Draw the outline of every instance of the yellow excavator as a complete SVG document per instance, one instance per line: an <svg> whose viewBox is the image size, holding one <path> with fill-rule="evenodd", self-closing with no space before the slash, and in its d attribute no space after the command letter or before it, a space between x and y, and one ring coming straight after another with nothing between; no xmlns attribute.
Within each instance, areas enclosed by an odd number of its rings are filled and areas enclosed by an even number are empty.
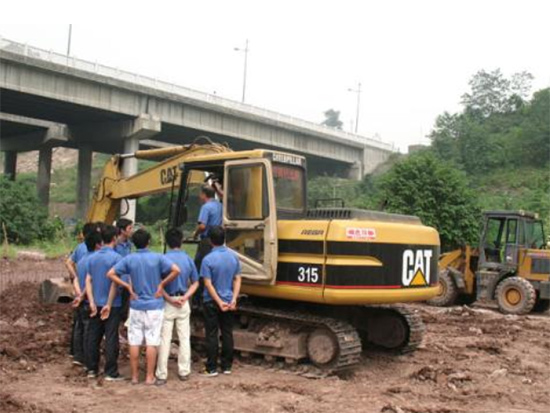
<svg viewBox="0 0 550 413"><path fill-rule="evenodd" d="M138 151L131 154L115 155L106 163L87 216L89 222L115 222L122 201L162 192L172 192L172 201L168 219L169 225L180 227L186 222L189 192L193 185L214 179L223 185L223 224L226 229L226 243L238 256L242 265L242 296L236 316L235 347L244 356L254 354L292 364L305 361L328 373L349 369L359 362L362 346L369 345L400 352L413 351L422 340L424 328L420 315L400 304L431 299L438 293L438 261L440 248L439 235L435 229L425 226L416 217L339 207L335 208L321 207L307 209L307 184L306 161L302 156L270 150L233 151L226 146L202 139L189 145ZM133 176L123 177L121 171L122 163L130 157L159 161L154 166ZM42 286L45 301L62 300L61 286L52 283ZM195 313L193 319L193 335L200 339L202 334L200 314Z"/></svg>

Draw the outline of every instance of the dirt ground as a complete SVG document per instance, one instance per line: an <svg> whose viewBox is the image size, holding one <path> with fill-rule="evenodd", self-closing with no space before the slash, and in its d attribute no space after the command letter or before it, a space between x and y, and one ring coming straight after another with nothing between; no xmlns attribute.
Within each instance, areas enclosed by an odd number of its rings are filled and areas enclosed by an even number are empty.
<svg viewBox="0 0 550 413"><path fill-rule="evenodd" d="M233 375L214 378L203 378L196 374L186 383L178 381L171 360L171 379L165 387L132 386L128 382L108 383L98 380L88 380L80 370L73 366L67 356L71 311L63 304L44 307L37 302L37 282L22 281L7 287L0 295L0 412L143 412L332 412L351 411L397 413L502 412L548 412L550 404L550 318L548 314L519 317L502 315L490 309L473 307L433 308L422 305L412 306L422 315L427 326L425 342L415 354L396 356L380 353L366 352L358 369L350 376L308 379L291 372L274 367L245 364L237 361ZM34 271L36 278L43 272L63 271L60 260L28 263L11 263L11 270ZM121 354L121 373L129 374L126 354ZM201 365L198 355L193 367L196 373Z"/></svg>

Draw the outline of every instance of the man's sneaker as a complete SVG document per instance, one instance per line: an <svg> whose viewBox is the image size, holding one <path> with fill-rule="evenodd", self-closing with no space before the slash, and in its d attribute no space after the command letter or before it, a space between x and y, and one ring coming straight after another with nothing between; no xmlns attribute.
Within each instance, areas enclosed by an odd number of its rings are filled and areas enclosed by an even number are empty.
<svg viewBox="0 0 550 413"><path fill-rule="evenodd" d="M189 379L190 374L185 374L187 375L178 375L180 381L188 381Z"/></svg>
<svg viewBox="0 0 550 413"><path fill-rule="evenodd" d="M108 376L110 375L105 376L105 381L109 382L113 382L124 381L125 379L125 377L119 374L115 376Z"/></svg>
<svg viewBox="0 0 550 413"><path fill-rule="evenodd" d="M73 358L72 364L76 366L83 366L83 363L77 360L74 360Z"/></svg>
<svg viewBox="0 0 550 413"><path fill-rule="evenodd" d="M202 376L209 377L216 377L218 376L218 372L215 370L210 371L208 370L204 370L201 374Z"/></svg>
<svg viewBox="0 0 550 413"><path fill-rule="evenodd" d="M155 379L155 383L153 383L157 386L161 386L166 385L167 381L166 379L157 379L159 378Z"/></svg>
<svg viewBox="0 0 550 413"><path fill-rule="evenodd" d="M97 373L94 371L88 371L87 374L87 378L91 378L92 379L97 377Z"/></svg>
<svg viewBox="0 0 550 413"><path fill-rule="evenodd" d="M223 372L224 375L230 375L232 374L232 370L230 369L224 369Z"/></svg>

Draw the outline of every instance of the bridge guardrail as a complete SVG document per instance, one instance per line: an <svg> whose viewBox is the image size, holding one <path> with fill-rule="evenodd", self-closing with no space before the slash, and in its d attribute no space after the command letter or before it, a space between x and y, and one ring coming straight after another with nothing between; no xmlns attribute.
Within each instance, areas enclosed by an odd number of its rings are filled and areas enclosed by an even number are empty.
<svg viewBox="0 0 550 413"><path fill-rule="evenodd" d="M298 118L248 104L163 81L150 77L115 68L66 55L6 39L0 36L0 49L33 58L39 59L103 76L136 84L142 86L190 98L261 117L270 119L296 127L311 130L326 135L366 146L370 146L389 151L396 151L395 145L371 138L331 128Z"/></svg>

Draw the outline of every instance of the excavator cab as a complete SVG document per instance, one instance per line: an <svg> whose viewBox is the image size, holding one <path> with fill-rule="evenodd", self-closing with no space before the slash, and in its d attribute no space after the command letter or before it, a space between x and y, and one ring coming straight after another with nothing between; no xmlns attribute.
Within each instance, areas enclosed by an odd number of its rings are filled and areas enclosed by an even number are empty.
<svg viewBox="0 0 550 413"><path fill-rule="evenodd" d="M207 177L214 175L223 183L223 196L220 200L223 204L223 223L226 230L226 245L237 253L241 262L243 279L271 284L275 283L277 266L277 207L275 201L275 191L272 177L272 165L269 159L259 158L249 158L247 159L228 159L206 162L202 159L185 162L181 166L181 181L175 216L172 221L174 225L181 226L187 219L187 203L191 185L197 184L197 175Z"/></svg>

